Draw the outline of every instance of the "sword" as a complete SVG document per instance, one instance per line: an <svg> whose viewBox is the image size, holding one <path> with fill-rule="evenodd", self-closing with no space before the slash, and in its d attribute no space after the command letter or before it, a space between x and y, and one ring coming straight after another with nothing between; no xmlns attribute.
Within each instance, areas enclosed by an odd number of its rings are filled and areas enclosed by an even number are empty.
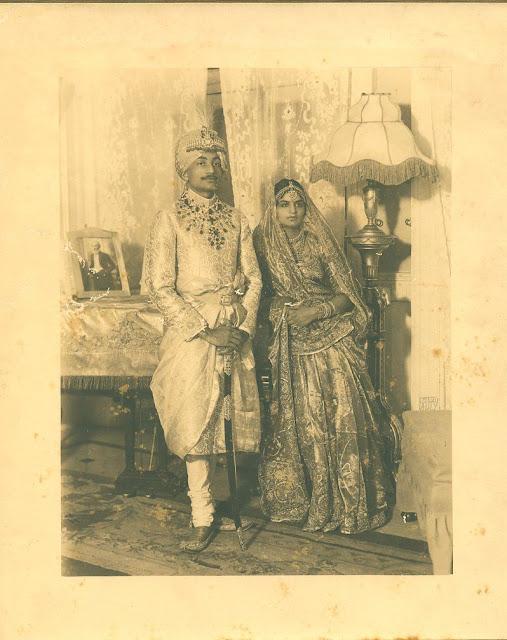
<svg viewBox="0 0 507 640"><path fill-rule="evenodd" d="M244 538L240 514L240 509L237 486L236 460L233 439L232 408L232 365L233 355L229 353L224 353L224 374L223 397L224 421L224 428L228 479L230 494L233 520L241 549L246 551L246 544Z"/></svg>

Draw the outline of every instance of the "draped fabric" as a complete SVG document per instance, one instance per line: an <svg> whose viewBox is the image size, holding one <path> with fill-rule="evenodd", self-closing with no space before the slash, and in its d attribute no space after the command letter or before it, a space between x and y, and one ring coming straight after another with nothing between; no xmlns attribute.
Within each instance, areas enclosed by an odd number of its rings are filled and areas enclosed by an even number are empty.
<svg viewBox="0 0 507 640"><path fill-rule="evenodd" d="M302 232L295 240L289 240L277 221L275 204L271 204L253 237L269 301L269 316L272 328L272 338L269 356L272 368L273 390L269 424L264 434L259 475L263 511L274 521L306 521L305 530L338 530L344 533L355 533L380 526L387 520L390 488L384 465L383 436L374 393L367 371L362 341L368 322L368 313L344 256L312 201L308 199L307 213ZM285 301L314 305L338 294L345 294L354 306L352 312L313 322L304 328L287 325Z"/></svg>
<svg viewBox="0 0 507 640"><path fill-rule="evenodd" d="M93 226L119 232L131 290L137 289L140 285L146 234L155 212L172 206L180 194L181 184L174 167L174 147L180 134L205 124L205 107L207 72L203 69L129 70L77 72L65 75L61 82L62 236L65 242L67 231ZM66 293L71 289L67 280Z"/></svg>
<svg viewBox="0 0 507 640"><path fill-rule="evenodd" d="M71 376L75 378L88 379L92 388L93 379L102 380L125 376L151 376L158 363L158 351L161 339L160 331L143 321L143 317L149 313L147 304L122 301L116 304L109 301L90 304L72 301L63 310L61 318L61 372L63 376Z"/></svg>
<svg viewBox="0 0 507 640"><path fill-rule="evenodd" d="M433 566L434 574L452 574L453 543L452 500L452 418L451 411L408 411L403 414L404 430L402 442L402 462L399 469L397 485L397 506L402 511L416 511L420 530L426 538Z"/></svg>
<svg viewBox="0 0 507 640"><path fill-rule="evenodd" d="M258 223L269 201L273 184L287 174L302 183L308 183L312 164L325 151L330 135L338 125L346 121L349 80L348 69L317 70L305 69L225 69L220 69L224 114L227 131L230 167L236 205L246 214L253 229ZM322 181L310 186L310 194L331 223L337 237L343 236L342 203L340 197L329 183Z"/></svg>

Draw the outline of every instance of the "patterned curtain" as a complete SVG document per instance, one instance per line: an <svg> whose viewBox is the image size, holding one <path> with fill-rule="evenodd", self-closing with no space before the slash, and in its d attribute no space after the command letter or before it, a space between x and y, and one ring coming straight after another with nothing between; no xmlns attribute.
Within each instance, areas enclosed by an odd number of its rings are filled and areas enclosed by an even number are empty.
<svg viewBox="0 0 507 640"><path fill-rule="evenodd" d="M283 177L293 177L308 187L311 166L326 149L330 133L345 121L347 115L349 75L347 69L321 70L277 69L220 69L223 106L227 132L235 205L248 216L251 226L255 227L262 216L276 181ZM343 199L329 183L321 181L309 187L311 197L328 220L338 238L343 241Z"/></svg>
<svg viewBox="0 0 507 640"><path fill-rule="evenodd" d="M144 242L152 218L157 210L170 206L181 187L174 168L174 144L180 133L199 126L206 121L205 109L207 69L138 70L78 73L66 76L61 82L62 235L65 243L67 231L93 226L119 232L131 289L140 289Z"/></svg>

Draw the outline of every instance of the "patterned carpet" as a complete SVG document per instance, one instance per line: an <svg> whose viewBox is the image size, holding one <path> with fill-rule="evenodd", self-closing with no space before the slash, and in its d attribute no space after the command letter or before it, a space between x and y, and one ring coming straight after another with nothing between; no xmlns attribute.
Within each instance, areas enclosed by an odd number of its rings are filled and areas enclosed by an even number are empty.
<svg viewBox="0 0 507 640"><path fill-rule="evenodd" d="M432 573L429 556L422 550L401 544L398 537L371 534L353 537L336 534L308 534L293 526L270 523L259 517L251 517L256 526L246 532L247 549L241 552L235 532L219 532L209 547L201 553L189 554L179 550L179 543L189 535L189 505L182 499L153 499L142 497L128 498L114 494L112 484L80 474L65 473L62 478L63 523L62 528L62 555L79 565L85 563L104 569L104 574L153 575L320 575L328 574L347 575L427 575Z"/></svg>

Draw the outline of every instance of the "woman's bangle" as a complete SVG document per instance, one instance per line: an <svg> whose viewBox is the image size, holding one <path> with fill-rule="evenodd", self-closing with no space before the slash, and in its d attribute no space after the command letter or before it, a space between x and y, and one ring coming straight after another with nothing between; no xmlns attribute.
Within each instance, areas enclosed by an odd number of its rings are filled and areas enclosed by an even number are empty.
<svg viewBox="0 0 507 640"><path fill-rule="evenodd" d="M332 317L335 313L334 305L329 301L324 301L319 304L316 308L317 314L319 319L323 320Z"/></svg>
<svg viewBox="0 0 507 640"><path fill-rule="evenodd" d="M320 303L314 307L313 308L313 309L315 316L314 320L319 320L323 319L323 315L325 311L323 305Z"/></svg>
<svg viewBox="0 0 507 640"><path fill-rule="evenodd" d="M329 313L328 317L331 317L335 315L336 311L336 310L332 302L330 301L326 301L325 303L328 308L329 311L327 312Z"/></svg>

